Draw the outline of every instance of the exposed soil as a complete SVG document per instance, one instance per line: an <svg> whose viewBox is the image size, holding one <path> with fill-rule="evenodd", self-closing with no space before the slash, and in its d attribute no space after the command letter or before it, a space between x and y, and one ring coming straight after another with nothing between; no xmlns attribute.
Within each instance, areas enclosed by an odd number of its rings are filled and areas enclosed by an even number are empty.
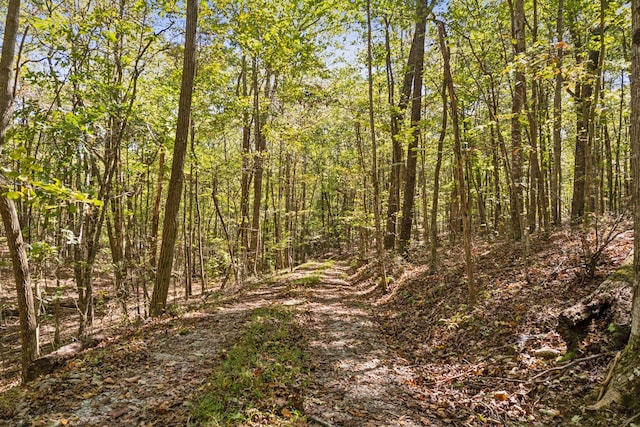
<svg viewBox="0 0 640 427"><path fill-rule="evenodd" d="M443 248L438 273L430 275L426 259L416 258L410 263L396 259L389 267L394 279L386 296L375 283L373 265L356 266L345 261L330 263L311 262L231 295L192 299L188 306L162 318L118 328L97 348L87 351L60 370L0 396L0 425L156 426L189 425L191 407L205 387L210 372L241 333L252 312L259 307L277 304L296 307L307 347L310 372L303 398L303 409L310 426L519 426L575 425L580 426L622 426L632 415L619 408L593 414L588 410L614 356L603 325L594 325L572 362L562 360L566 347L555 330L557 314L591 291L628 256L632 245L631 232L622 233L606 250L593 278L581 276L579 238L565 233L534 237L526 263L518 243L476 243L474 249L480 293L477 305L468 308L462 258L459 247ZM5 369L3 383L6 390L15 382L14 370Z"/></svg>
<svg viewBox="0 0 640 427"><path fill-rule="evenodd" d="M414 385L415 375L408 362L387 346L380 327L376 322L367 299L376 287L367 287L366 281L356 285L346 281L348 268L341 263L321 273L319 283L305 290L306 302L300 306L305 310L305 322L310 343L310 353L315 367L305 401L305 412L311 420L325 425L346 426L412 426L431 425L433 414L429 413Z"/></svg>

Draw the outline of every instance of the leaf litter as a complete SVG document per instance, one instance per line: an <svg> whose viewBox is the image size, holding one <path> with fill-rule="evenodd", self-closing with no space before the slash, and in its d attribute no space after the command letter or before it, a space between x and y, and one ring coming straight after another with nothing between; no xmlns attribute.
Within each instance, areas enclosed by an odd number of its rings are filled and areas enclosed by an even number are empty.
<svg viewBox="0 0 640 427"><path fill-rule="evenodd" d="M517 244L475 242L474 252L481 296L475 308L467 307L463 260L456 246L443 247L439 271L430 275L426 259L416 255L411 263L395 259L390 267L391 293L384 296L374 282L371 264L358 268L345 262L309 263L223 299L193 306L180 315L151 320L140 327L119 328L109 339L57 371L23 387L5 391L3 399L16 399L12 408L0 403L0 424L32 426L65 425L107 426L114 425L160 426L196 424L192 418L193 405L205 392L210 374L238 340L254 310L276 304L295 307L305 343L307 372L299 406L307 425L316 426L546 426L550 425L621 426L630 415L619 407L597 415L585 409L595 398L613 355L607 348L606 336L593 329L573 361L564 360L566 349L554 326L559 312L590 292L627 256L632 243L629 233L623 233L607 248L592 280L580 276L580 241L565 231L546 236L533 236L527 272ZM279 411L281 426L294 414L285 404ZM258 419L249 425L276 425L271 419Z"/></svg>

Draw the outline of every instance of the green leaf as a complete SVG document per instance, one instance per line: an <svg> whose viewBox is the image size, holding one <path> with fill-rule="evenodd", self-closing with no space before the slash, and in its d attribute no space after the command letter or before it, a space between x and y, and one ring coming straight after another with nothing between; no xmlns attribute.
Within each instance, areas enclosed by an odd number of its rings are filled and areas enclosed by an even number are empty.
<svg viewBox="0 0 640 427"><path fill-rule="evenodd" d="M12 191L7 191L5 194L6 198L10 200L17 200L21 198L22 198L23 194L19 191L15 191L11 190Z"/></svg>

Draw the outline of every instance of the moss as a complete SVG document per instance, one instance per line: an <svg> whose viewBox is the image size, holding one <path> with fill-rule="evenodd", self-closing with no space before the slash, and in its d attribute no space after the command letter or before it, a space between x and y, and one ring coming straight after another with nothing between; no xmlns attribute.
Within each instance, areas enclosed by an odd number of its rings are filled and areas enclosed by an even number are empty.
<svg viewBox="0 0 640 427"><path fill-rule="evenodd" d="M631 284L633 283L633 276L634 278L633 269L633 265L623 265L614 272L614 273L609 276L608 280L625 282Z"/></svg>
<svg viewBox="0 0 640 427"><path fill-rule="evenodd" d="M634 413L640 412L640 400L638 396L640 396L640 336L635 336L628 344L622 352L615 368L617 372L614 375L619 385L619 391L621 398L621 403L625 406L632 409Z"/></svg>

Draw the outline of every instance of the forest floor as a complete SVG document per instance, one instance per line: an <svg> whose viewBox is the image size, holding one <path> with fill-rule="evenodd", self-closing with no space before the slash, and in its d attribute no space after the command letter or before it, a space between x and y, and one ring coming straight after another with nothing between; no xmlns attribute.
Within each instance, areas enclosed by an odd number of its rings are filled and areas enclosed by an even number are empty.
<svg viewBox="0 0 640 427"><path fill-rule="evenodd" d="M285 307L294 313L297 333L292 336L304 350L302 379L284 399L269 399L267 411L248 413L242 425L381 426L565 426L624 426L632 416L619 407L593 414L586 407L594 401L613 356L606 333L594 326L572 362L562 359L567 349L555 329L558 313L589 293L630 254L633 233L624 231L604 250L594 278L585 279L581 265L584 243L569 231L532 237L530 256L524 261L520 245L512 242L474 242L479 298L474 308L468 307L461 250L455 245L445 246L440 253L440 267L435 274L429 273L426 260L417 255L409 262L397 259L387 265L393 279L386 295L374 281L375 265L363 261L345 260L307 263L289 272L280 272L239 291L197 296L168 316L138 324L113 327L99 347L88 350L59 370L24 386L16 386L16 369L5 369L0 387L0 425L157 426L198 425L194 409L210 387L211 373L224 363L256 311L268 307ZM15 365L15 350L4 358L4 365ZM261 368L249 376L259 376ZM299 409L301 417L292 416Z"/></svg>

